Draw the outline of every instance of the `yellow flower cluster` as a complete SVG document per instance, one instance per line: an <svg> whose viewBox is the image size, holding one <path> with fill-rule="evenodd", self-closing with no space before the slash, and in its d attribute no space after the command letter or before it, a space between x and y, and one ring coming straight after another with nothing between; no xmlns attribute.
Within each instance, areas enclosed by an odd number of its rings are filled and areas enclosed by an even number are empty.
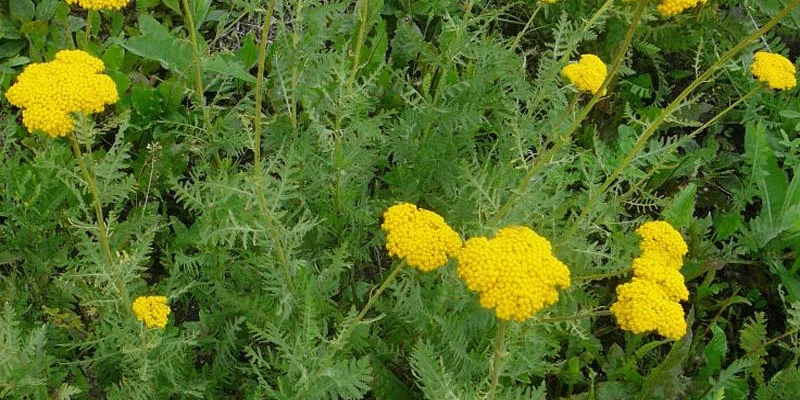
<svg viewBox="0 0 800 400"><path fill-rule="evenodd" d="M431 211L417 208L414 204L400 203L387 209L384 214L384 221L381 227L387 233L386 246L390 256L395 256L405 259L407 264L424 272L433 270L445 264L450 256L456 254L462 245L461 238L444 220L441 216Z"/></svg>
<svg viewBox="0 0 800 400"><path fill-rule="evenodd" d="M707 3L707 0L661 0L660 4L657 7L657 9L662 16L669 16L676 15L682 12L687 9L691 8Z"/></svg>
<svg viewBox="0 0 800 400"><path fill-rule="evenodd" d="M765 82L770 88L780 90L793 89L796 85L796 68L787 58L779 54L760 51L755 54L753 63L751 67L752 74L760 81Z"/></svg>
<svg viewBox="0 0 800 400"><path fill-rule="evenodd" d="M566 289L570 284L570 273L566 266L553 255L550 243L530 229L522 226L512 226L500 229L492 240L484 237L471 238L466 242L464 247L456 256L458 263L458 275L465 283L468 288L479 293L481 306L488 309L494 309L498 319L522 321L526 320L545 307L556 302L558 298L557 288Z"/></svg>
<svg viewBox="0 0 800 400"><path fill-rule="evenodd" d="M170 308L167 304L167 298L164 296L140 296L132 303L132 308L138 320L143 321L146 326L150 328L164 328L167 323L167 318L171 311Z"/></svg>
<svg viewBox="0 0 800 400"><path fill-rule="evenodd" d="M597 93L605 80L607 76L607 67L600 58L592 54L582 54L578 63L572 63L564 67L561 72L571 83L577 87L579 91L588 92L593 94Z"/></svg>
<svg viewBox="0 0 800 400"><path fill-rule="evenodd" d="M81 7L85 9L93 10L108 9L120 9L127 5L131 0L66 0L66 4L77 4Z"/></svg>
<svg viewBox="0 0 800 400"><path fill-rule="evenodd" d="M71 113L82 113L86 114L102 112L105 105L112 104L118 101L118 95L115 84L107 75L101 74L105 67L102 61L81 50L64 50L57 53L53 61L44 63L35 63L27 66L17 79L16 83L6 91L6 96L11 104L23 109L23 122L30 132L41 130L53 137L64 136L74 130L74 121Z"/></svg>
<svg viewBox="0 0 800 400"><path fill-rule="evenodd" d="M634 276L631 282L617 286L617 300L610 308L621 328L636 333L655 331L668 338L679 339L685 334L687 326L684 319L683 310L679 302L688 300L689 293L680 269L683 264L683 257L689 249L680 234L669 223L662 221L652 221L644 224L635 232L643 238L640 245L641 256L635 259L632 265Z"/></svg>

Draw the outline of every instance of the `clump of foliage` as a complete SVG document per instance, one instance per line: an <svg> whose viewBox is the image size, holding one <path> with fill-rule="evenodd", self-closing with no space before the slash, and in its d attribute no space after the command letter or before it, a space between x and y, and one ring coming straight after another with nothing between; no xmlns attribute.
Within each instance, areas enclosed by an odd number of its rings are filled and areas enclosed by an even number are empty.
<svg viewBox="0 0 800 400"><path fill-rule="evenodd" d="M681 1L271 0L0 0L0 397L15 399L159 399L163 398L394 399L622 399L794 399L800 377L800 109L793 64L800 53L800 0L742 2L725 0ZM608 308L623 297L617 288L644 276L652 293L668 281L689 291L669 301L673 316L683 312L686 329L662 337L650 327L622 330ZM83 87L36 79L54 93L72 88L81 96L62 110L57 95L28 94L20 104L11 90L28 67L53 61L61 51L78 49L102 63L102 96ZM649 221L665 221L687 246L663 276L634 261L660 264L662 253L642 252L636 229ZM384 211L403 202L428 212L419 231L398 221L403 236L388 249ZM546 291L530 289L533 279L487 280L490 273L539 274L531 258L564 268ZM23 109L44 104L62 111L58 134L47 135L47 124L29 125ZM465 255L457 249L462 239L480 245L472 283L463 284ZM424 262L425 269L404 268L410 253ZM514 268L502 270L506 250L513 249Z"/></svg>

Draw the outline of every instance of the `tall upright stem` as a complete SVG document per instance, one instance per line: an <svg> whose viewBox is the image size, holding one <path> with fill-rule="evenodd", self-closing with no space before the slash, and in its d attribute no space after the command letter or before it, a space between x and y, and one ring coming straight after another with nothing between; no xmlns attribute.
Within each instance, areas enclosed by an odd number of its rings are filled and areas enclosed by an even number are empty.
<svg viewBox="0 0 800 400"><path fill-rule="evenodd" d="M354 55L353 64L345 87L347 92L349 92L355 80L358 71L360 67L360 57L366 31L366 26L369 13L368 10L369 4L369 0L363 0L362 6L360 9L360 24Z"/></svg>
<svg viewBox="0 0 800 400"><path fill-rule="evenodd" d="M600 198L645 145L647 141L663 123L697 87L711 78L714 73L725 65L733 56L737 54L753 41L768 31L800 4L800 0L793 0L787 5L760 29L753 32L744 38L732 48L724 54L705 71L686 87L670 104L666 106L655 120L651 122L614 170L606 179L599 190L591 194L578 217L574 220L569 229L565 231L564 237L569 237L575 233L580 224Z"/></svg>
<svg viewBox="0 0 800 400"><path fill-rule="evenodd" d="M263 23L259 47L259 53L256 85L255 90L254 137L254 144L253 148L254 156L255 176L260 180L261 170L261 146L262 124L263 82L264 76L267 44L274 10L276 4L276 0L270 0L269 6Z"/></svg>
<svg viewBox="0 0 800 400"><path fill-rule="evenodd" d="M90 39L91 35L91 27L93 23L93 11L88 9L87 14L85 30L84 43L85 50L89 50Z"/></svg>
<svg viewBox="0 0 800 400"><path fill-rule="evenodd" d="M92 197L96 216L96 223L98 232L97 236L108 264L108 272L111 277L113 283L120 295L126 308L130 310L131 301L127 289L116 268L115 262L112 253L103 214L102 205L95 177L93 173L87 166L84 160L84 157L77 139L74 133L69 133L69 137L75 157L83 174Z"/></svg>
<svg viewBox="0 0 800 400"><path fill-rule="evenodd" d="M494 353L492 361L491 372L492 376L491 385L487 394L487 399L494 399L496 390L497 389L502 366L501 363L504 356L504 348L505 333L507 324L507 320L500 320L497 333L494 349Z"/></svg>
<svg viewBox="0 0 800 400"><path fill-rule="evenodd" d="M182 4L184 9L184 16L189 28L190 39L192 46L195 77L195 88L198 104L202 109L204 117L205 128L210 128L210 116L205 103L204 92L204 88L202 80L202 72L201 59L198 40L197 37L197 31L192 11L189 6L188 0L182 0Z"/></svg>

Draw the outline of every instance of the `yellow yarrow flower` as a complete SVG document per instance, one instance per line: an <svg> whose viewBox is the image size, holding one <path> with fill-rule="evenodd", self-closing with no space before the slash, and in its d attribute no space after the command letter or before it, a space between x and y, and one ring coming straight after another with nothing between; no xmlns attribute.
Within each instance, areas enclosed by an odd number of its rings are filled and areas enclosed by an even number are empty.
<svg viewBox="0 0 800 400"><path fill-rule="evenodd" d="M470 290L479 292L481 307L494 310L498 319L524 321L545 307L558 301L558 289L564 289L570 286L570 274L568 268L552 254L550 243L530 229L522 226L511 226L499 230L493 239L482 237L472 238L467 241L463 249L455 256L458 263L457 271L459 276Z"/></svg>
<svg viewBox="0 0 800 400"><path fill-rule="evenodd" d="M760 51L755 54L753 63L751 67L751 72L759 81L764 82L771 88L780 90L793 89L796 85L796 68L787 58L779 54Z"/></svg>
<svg viewBox="0 0 800 400"><path fill-rule="evenodd" d="M682 308L679 303L669 300L661 286L648 280L634 277L631 282L623 284L617 287L617 300L610 308L621 328L636 333L655 331L666 338L679 339L684 336L687 328Z"/></svg>
<svg viewBox="0 0 800 400"><path fill-rule="evenodd" d="M132 303L132 308L138 320L143 321L146 326L150 328L163 328L166 326L169 313L170 314L171 310L167 303L167 298L164 296L140 296Z"/></svg>
<svg viewBox="0 0 800 400"><path fill-rule="evenodd" d="M81 113L88 114L102 112L105 106L117 102L119 98L115 84L107 75L101 74L105 67L102 61L81 50L64 50L57 53L53 61L44 63L35 63L26 67L18 77L16 83L7 90L6 96L11 104L23 109L22 115L24 124L30 132L37 130L44 131L54 138L66 135L74 130L74 121L71 113Z"/></svg>
<svg viewBox="0 0 800 400"><path fill-rule="evenodd" d="M617 287L617 301L609 308L622 329L638 333L654 331L668 338L679 339L684 335L686 328L682 307L679 302L688 300L689 295L684 278L680 271L683 261L683 256L688 252L688 248L680 233L665 221L652 221L643 224L635 231L643 238L640 246L641 256L633 260L632 267L634 276L631 282Z"/></svg>
<svg viewBox="0 0 800 400"><path fill-rule="evenodd" d="M388 208L384 214L384 221L381 227L387 233L386 248L390 255L405 259L407 264L424 272L433 270L445 264L450 256L454 255L462 246L461 238L445 221L440 215L428 210L421 209L410 203L401 203Z"/></svg>
<svg viewBox="0 0 800 400"><path fill-rule="evenodd" d="M657 9L662 16L669 16L676 15L682 12L687 9L693 8L700 5L707 3L707 0L662 0L660 4L657 7Z"/></svg>
<svg viewBox="0 0 800 400"><path fill-rule="evenodd" d="M112 9L118 10L122 8L128 4L131 0L66 0L66 3L71 5L76 4L85 9L91 10Z"/></svg>
<svg viewBox="0 0 800 400"><path fill-rule="evenodd" d="M592 93L593 94L597 93L605 80L607 76L607 67L600 58L592 54L583 54L577 63L572 63L564 67L561 72L571 83L577 87L579 91Z"/></svg>

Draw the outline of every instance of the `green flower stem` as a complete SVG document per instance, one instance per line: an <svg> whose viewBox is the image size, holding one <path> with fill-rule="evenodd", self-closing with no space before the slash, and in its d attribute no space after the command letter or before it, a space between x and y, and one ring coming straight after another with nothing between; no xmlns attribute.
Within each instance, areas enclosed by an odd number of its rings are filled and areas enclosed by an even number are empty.
<svg viewBox="0 0 800 400"><path fill-rule="evenodd" d="M633 270L629 267L627 267L619 270L606 273L585 275L579 275L572 278L576 282L587 282L606 279L609 278L626 275Z"/></svg>
<svg viewBox="0 0 800 400"><path fill-rule="evenodd" d="M541 9L543 4L542 2L537 2L536 6L532 14L529 18L522 30L518 33L511 45L509 49L516 49L519 45L519 43L524 35L528 32L536 16ZM609 2L614 0L608 0Z"/></svg>
<svg viewBox="0 0 800 400"><path fill-rule="evenodd" d="M593 208L599 199L608 189L644 146L648 140L662 124L697 87L708 80L734 56L759 37L768 31L800 4L800 0L793 0L788 4L761 28L753 32L744 38L732 48L724 54L705 71L686 87L670 104L666 106L655 120L650 123L646 129L627 153L617 167L607 178L599 190L591 194L587 202L578 217L574 220L569 229L565 231L564 237L570 237L576 232L581 222Z"/></svg>
<svg viewBox="0 0 800 400"><path fill-rule="evenodd" d="M611 67L608 72L607 76L600 88L592 97L573 121L567 131L563 133L553 146L542 155L536 158L533 164L529 169L507 201L500 208L498 212L494 217L490 225L495 225L500 222L505 215L514 206L516 202L525 192L531 180L549 161L564 146L571 143L572 136L593 108L616 75L620 67L629 47L644 10L648 2L647 0L642 0L636 9L631 23L627 30L622 44L619 48Z"/></svg>
<svg viewBox="0 0 800 400"><path fill-rule="evenodd" d="M614 0L606 0L596 11L584 25L581 33L579 37L586 33L590 28L596 24L600 17L608 11L614 3ZM570 52L565 52L561 60L563 62L569 62Z"/></svg>
<svg viewBox="0 0 800 400"><path fill-rule="evenodd" d="M491 385L489 388L486 398L489 399L494 399L496 390L499 383L499 379L502 367L502 360L505 356L504 345L506 328L508 321L504 320L500 320L498 327L491 367Z"/></svg>
<svg viewBox="0 0 800 400"><path fill-rule="evenodd" d="M74 133L69 133L69 137L75 157L83 174L93 200L96 216L96 223L98 230L98 238L108 263L108 271L116 288L120 295L127 310L131 310L131 304L128 292L124 282L116 269L113 255L111 250L107 232L107 228L104 220L102 206L95 177L86 164L77 139Z"/></svg>
<svg viewBox="0 0 800 400"><path fill-rule="evenodd" d="M360 58L366 31L367 20L369 15L368 10L369 4L369 0L364 0L359 11L360 24L354 55L353 63L346 85L346 92L349 92L355 80L358 71L360 67Z"/></svg>
<svg viewBox="0 0 800 400"><path fill-rule="evenodd" d="M439 71L439 76L430 106L430 110L436 110L438 106L447 76L454 61L456 55L452 55L446 58L444 63L440 67ZM465 7L465 11L462 25L458 30L453 45L449 46L450 49L458 49L461 45L461 41L472 13L472 9L474 5L474 0L469 0ZM420 142L420 147L424 146L429 138L433 128L434 119L428 117Z"/></svg>
<svg viewBox="0 0 800 400"><path fill-rule="evenodd" d="M190 40L192 45L195 76L195 90L199 106L200 106L203 112L206 130L210 127L210 117L209 112L205 104L204 92L204 88L202 80L202 74L201 59L197 35L197 30L193 19L192 12L189 6L188 0L182 0L182 3L184 11L184 17L189 28Z"/></svg>
<svg viewBox="0 0 800 400"><path fill-rule="evenodd" d="M254 144L253 148L254 156L255 175L260 178L261 172L261 146L262 124L263 83L266 61L266 52L269 32L276 3L276 0L270 0L266 16L263 23L259 47L257 74L257 79L255 89L254 138Z"/></svg>
<svg viewBox="0 0 800 400"><path fill-rule="evenodd" d="M765 87L762 85L758 85L741 97L736 101L702 125L669 147L668 152L671 153L675 151L680 143L692 139L698 134L702 132L710 126L714 124L724 115L735 108L745 100L760 92ZM650 168L647 174L641 178L629 189L618 198L618 202L623 202L639 189L658 169L660 169L666 159L665 157L657 164Z"/></svg>
<svg viewBox="0 0 800 400"><path fill-rule="evenodd" d="M89 48L91 33L91 27L93 19L93 11L91 10L87 10L87 14L85 30L84 43L84 47L88 52Z"/></svg>
<svg viewBox="0 0 800 400"><path fill-rule="evenodd" d="M393 269L380 285L370 297L365 305L353 321L344 328L334 342L331 349L323 361L319 364L320 366L310 376L309 382L316 380L332 361L337 352L343 348L344 344L355 327L359 325L378 298L395 279L406 265L405 258L396 263ZM306 394L309 388L306 384L295 397L297 399L306 399Z"/></svg>

